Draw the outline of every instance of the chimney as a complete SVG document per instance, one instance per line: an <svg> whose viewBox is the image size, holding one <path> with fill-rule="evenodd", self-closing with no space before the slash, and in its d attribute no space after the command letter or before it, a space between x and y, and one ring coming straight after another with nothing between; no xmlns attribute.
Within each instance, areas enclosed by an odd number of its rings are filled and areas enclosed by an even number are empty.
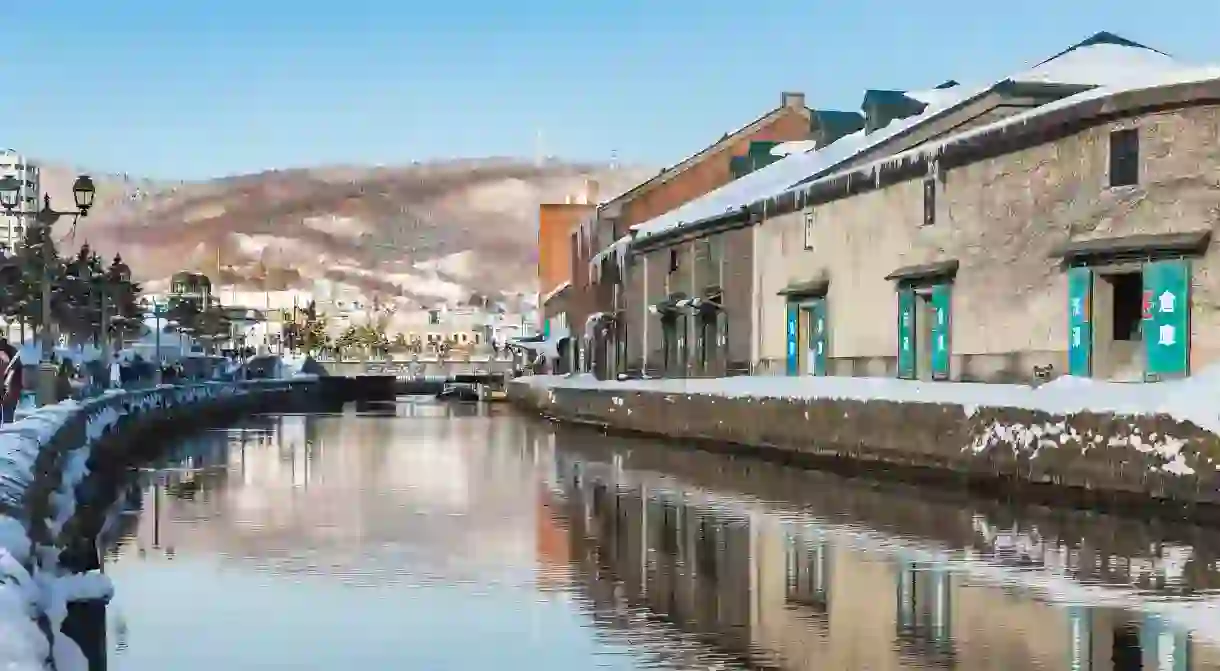
<svg viewBox="0 0 1220 671"><path fill-rule="evenodd" d="M585 181L585 204L597 205L599 196L599 184L597 180L586 178Z"/></svg>
<svg viewBox="0 0 1220 671"><path fill-rule="evenodd" d="M781 106L787 108L801 108L805 107L805 94L801 92L789 92L791 91L781 93Z"/></svg>

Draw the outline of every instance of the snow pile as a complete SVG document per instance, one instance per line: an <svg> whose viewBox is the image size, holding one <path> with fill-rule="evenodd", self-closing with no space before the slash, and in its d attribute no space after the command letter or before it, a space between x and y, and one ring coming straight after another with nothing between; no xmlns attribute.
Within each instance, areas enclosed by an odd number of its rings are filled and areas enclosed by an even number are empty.
<svg viewBox="0 0 1220 671"><path fill-rule="evenodd" d="M58 548L33 545L25 522L9 515L0 515L0 624L6 635L0 637L0 669L43 670L49 655L59 671L87 671L86 659L73 641L59 632L70 601L109 598L113 588L107 576L95 571L82 574L67 573L60 565ZM108 391L102 398L81 402L71 400L37 409L15 423L0 426L0 500L11 510L20 510L26 490L35 482L34 465L42 449L77 413L87 413L84 444L62 456L62 483L51 495L51 518L45 521L52 536L57 536L76 510L76 488L88 474L87 462L94 444L127 415L158 408L194 403L206 399L246 393L245 389L233 385L209 384L184 387L160 387L174 393ZM50 643L36 621L45 615L54 634ZM115 396L123 396L124 403L114 403Z"/></svg>

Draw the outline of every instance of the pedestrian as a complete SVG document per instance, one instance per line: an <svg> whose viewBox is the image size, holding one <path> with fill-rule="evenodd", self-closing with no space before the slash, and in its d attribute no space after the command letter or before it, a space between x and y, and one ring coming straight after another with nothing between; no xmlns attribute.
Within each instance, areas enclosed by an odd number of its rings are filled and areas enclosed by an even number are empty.
<svg viewBox="0 0 1220 671"><path fill-rule="evenodd" d="M56 402L60 402L72 398L73 391L72 384L73 363L70 358L64 357L61 361L57 372L55 384Z"/></svg>
<svg viewBox="0 0 1220 671"><path fill-rule="evenodd" d="M122 364L119 353L116 352L109 367L109 385L111 389L120 389L123 387Z"/></svg>
<svg viewBox="0 0 1220 671"><path fill-rule="evenodd" d="M19 351L9 343L7 339L0 338L0 352L5 360L3 372L3 387L0 393L0 423L12 423L15 419L15 411L21 399L23 388L23 366Z"/></svg>

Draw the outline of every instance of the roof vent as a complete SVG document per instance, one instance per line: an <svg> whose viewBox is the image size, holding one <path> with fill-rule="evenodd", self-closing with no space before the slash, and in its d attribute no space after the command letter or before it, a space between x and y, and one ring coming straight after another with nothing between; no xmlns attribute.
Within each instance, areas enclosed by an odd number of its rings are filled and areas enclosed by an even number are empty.
<svg viewBox="0 0 1220 671"><path fill-rule="evenodd" d="M805 108L805 94L802 92L783 92L781 95L781 107L788 108Z"/></svg>

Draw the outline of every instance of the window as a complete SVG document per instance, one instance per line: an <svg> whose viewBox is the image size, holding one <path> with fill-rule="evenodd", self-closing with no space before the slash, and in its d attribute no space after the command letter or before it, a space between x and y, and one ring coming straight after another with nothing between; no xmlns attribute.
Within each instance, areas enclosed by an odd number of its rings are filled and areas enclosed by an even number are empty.
<svg viewBox="0 0 1220 671"><path fill-rule="evenodd" d="M924 180L923 185L923 225L928 226L933 225L935 221L936 179L929 177Z"/></svg>
<svg viewBox="0 0 1220 671"><path fill-rule="evenodd" d="M669 273L675 273L679 268L679 251L675 248L671 248L669 251Z"/></svg>
<svg viewBox="0 0 1220 671"><path fill-rule="evenodd" d="M1133 186L1139 183L1139 142L1138 129L1127 129L1110 132L1109 181L1109 187Z"/></svg>
<svg viewBox="0 0 1220 671"><path fill-rule="evenodd" d="M814 214L812 208L804 213L803 230L803 245L804 249L809 250L813 249Z"/></svg>

